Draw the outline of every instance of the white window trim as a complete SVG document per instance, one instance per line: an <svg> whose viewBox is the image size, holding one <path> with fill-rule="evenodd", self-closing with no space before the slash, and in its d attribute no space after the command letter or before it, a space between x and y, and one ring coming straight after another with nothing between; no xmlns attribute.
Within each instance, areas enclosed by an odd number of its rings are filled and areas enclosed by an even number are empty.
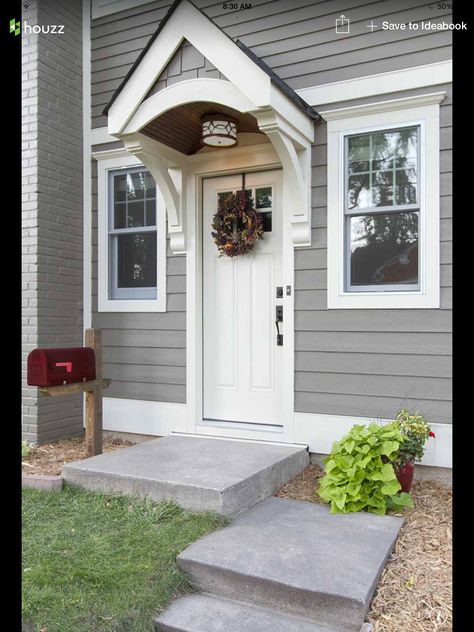
<svg viewBox="0 0 474 632"><path fill-rule="evenodd" d="M138 166L143 166L139 159L129 154L123 149L108 151L96 152L92 155L98 162L98 312L166 312L166 210L164 200L158 188L157 193L156 225L157 231L157 297L153 299L109 299L108 294L109 264L109 249L108 226L109 217L108 204L109 171L120 169L134 168Z"/></svg>
<svg viewBox="0 0 474 632"><path fill-rule="evenodd" d="M327 239L328 248L327 293L328 309L388 309L439 308L440 300L439 181L439 104L445 97L445 92L433 94L320 112L327 122L328 180L328 216ZM346 292L344 286L345 247L344 242L344 139L346 135L419 124L421 129L420 190L420 291Z"/></svg>

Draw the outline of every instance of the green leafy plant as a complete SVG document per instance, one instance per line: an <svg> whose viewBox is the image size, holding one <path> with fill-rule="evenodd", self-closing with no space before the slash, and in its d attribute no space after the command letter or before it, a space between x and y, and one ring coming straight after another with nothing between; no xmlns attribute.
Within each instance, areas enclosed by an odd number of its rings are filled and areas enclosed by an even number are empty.
<svg viewBox="0 0 474 632"><path fill-rule="evenodd" d="M396 424L397 422L404 440L400 446L397 457L393 459L397 467L403 467L407 463L421 460L424 454L425 444L429 437L435 437L435 433L431 431L430 427L427 423L422 415L417 412L411 413L406 409L401 409L396 416Z"/></svg>
<svg viewBox="0 0 474 632"><path fill-rule="evenodd" d="M29 454L30 450L30 445L27 440L22 440L22 451L21 453L22 457L26 456Z"/></svg>
<svg viewBox="0 0 474 632"><path fill-rule="evenodd" d="M397 479L392 462L397 458L400 447L404 440L398 421L385 425L372 424L368 426L354 425L351 429L340 441L334 442L331 453L325 460L325 475L321 480L318 493L322 500L331 504L331 513L348 513L362 510L383 515L389 509L400 510L405 507L414 507L413 501L410 495L404 492L398 494L401 486Z"/></svg>

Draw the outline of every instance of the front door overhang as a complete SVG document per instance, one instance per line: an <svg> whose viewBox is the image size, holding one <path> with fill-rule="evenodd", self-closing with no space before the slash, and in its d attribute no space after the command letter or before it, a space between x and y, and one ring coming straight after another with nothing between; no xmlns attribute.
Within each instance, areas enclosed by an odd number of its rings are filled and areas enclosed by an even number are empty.
<svg viewBox="0 0 474 632"><path fill-rule="evenodd" d="M294 246L307 246L311 244L311 146L314 139L314 123L320 116L306 104L263 63L242 45L233 41L189 0L178 0L174 4L106 109L109 133L123 142L128 151L137 157L151 172L160 188L166 203L171 252L186 253L185 215L186 201L186 174L190 157L145 135L143 129L163 114L186 104L206 101L254 116L260 131L267 135L283 167L284 204L290 211L291 233ZM175 83L147 97L150 90L175 52L185 39L223 74L227 79L194 78Z"/></svg>

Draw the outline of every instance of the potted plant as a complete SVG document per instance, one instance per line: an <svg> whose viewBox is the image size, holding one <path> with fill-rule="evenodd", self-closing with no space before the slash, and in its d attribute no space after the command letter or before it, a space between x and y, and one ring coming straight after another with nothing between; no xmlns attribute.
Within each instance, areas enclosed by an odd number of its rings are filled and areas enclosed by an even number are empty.
<svg viewBox="0 0 474 632"><path fill-rule="evenodd" d="M393 463L397 478L401 485L403 492L409 492L413 481L415 461L420 461L423 456L426 442L429 437L435 437L435 433L431 431L429 426L422 415L417 412L411 413L405 409L401 409L398 413L396 417L400 430L404 440L400 445L397 456Z"/></svg>

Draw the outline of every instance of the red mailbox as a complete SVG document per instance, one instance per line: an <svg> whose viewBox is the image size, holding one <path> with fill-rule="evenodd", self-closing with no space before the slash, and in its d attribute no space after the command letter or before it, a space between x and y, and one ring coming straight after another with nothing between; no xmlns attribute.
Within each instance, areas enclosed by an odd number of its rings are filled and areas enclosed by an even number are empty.
<svg viewBox="0 0 474 632"><path fill-rule="evenodd" d="M36 349L29 353L27 361L27 385L46 387L93 380L96 379L95 360L95 354L93 349L88 347L66 348Z"/></svg>

